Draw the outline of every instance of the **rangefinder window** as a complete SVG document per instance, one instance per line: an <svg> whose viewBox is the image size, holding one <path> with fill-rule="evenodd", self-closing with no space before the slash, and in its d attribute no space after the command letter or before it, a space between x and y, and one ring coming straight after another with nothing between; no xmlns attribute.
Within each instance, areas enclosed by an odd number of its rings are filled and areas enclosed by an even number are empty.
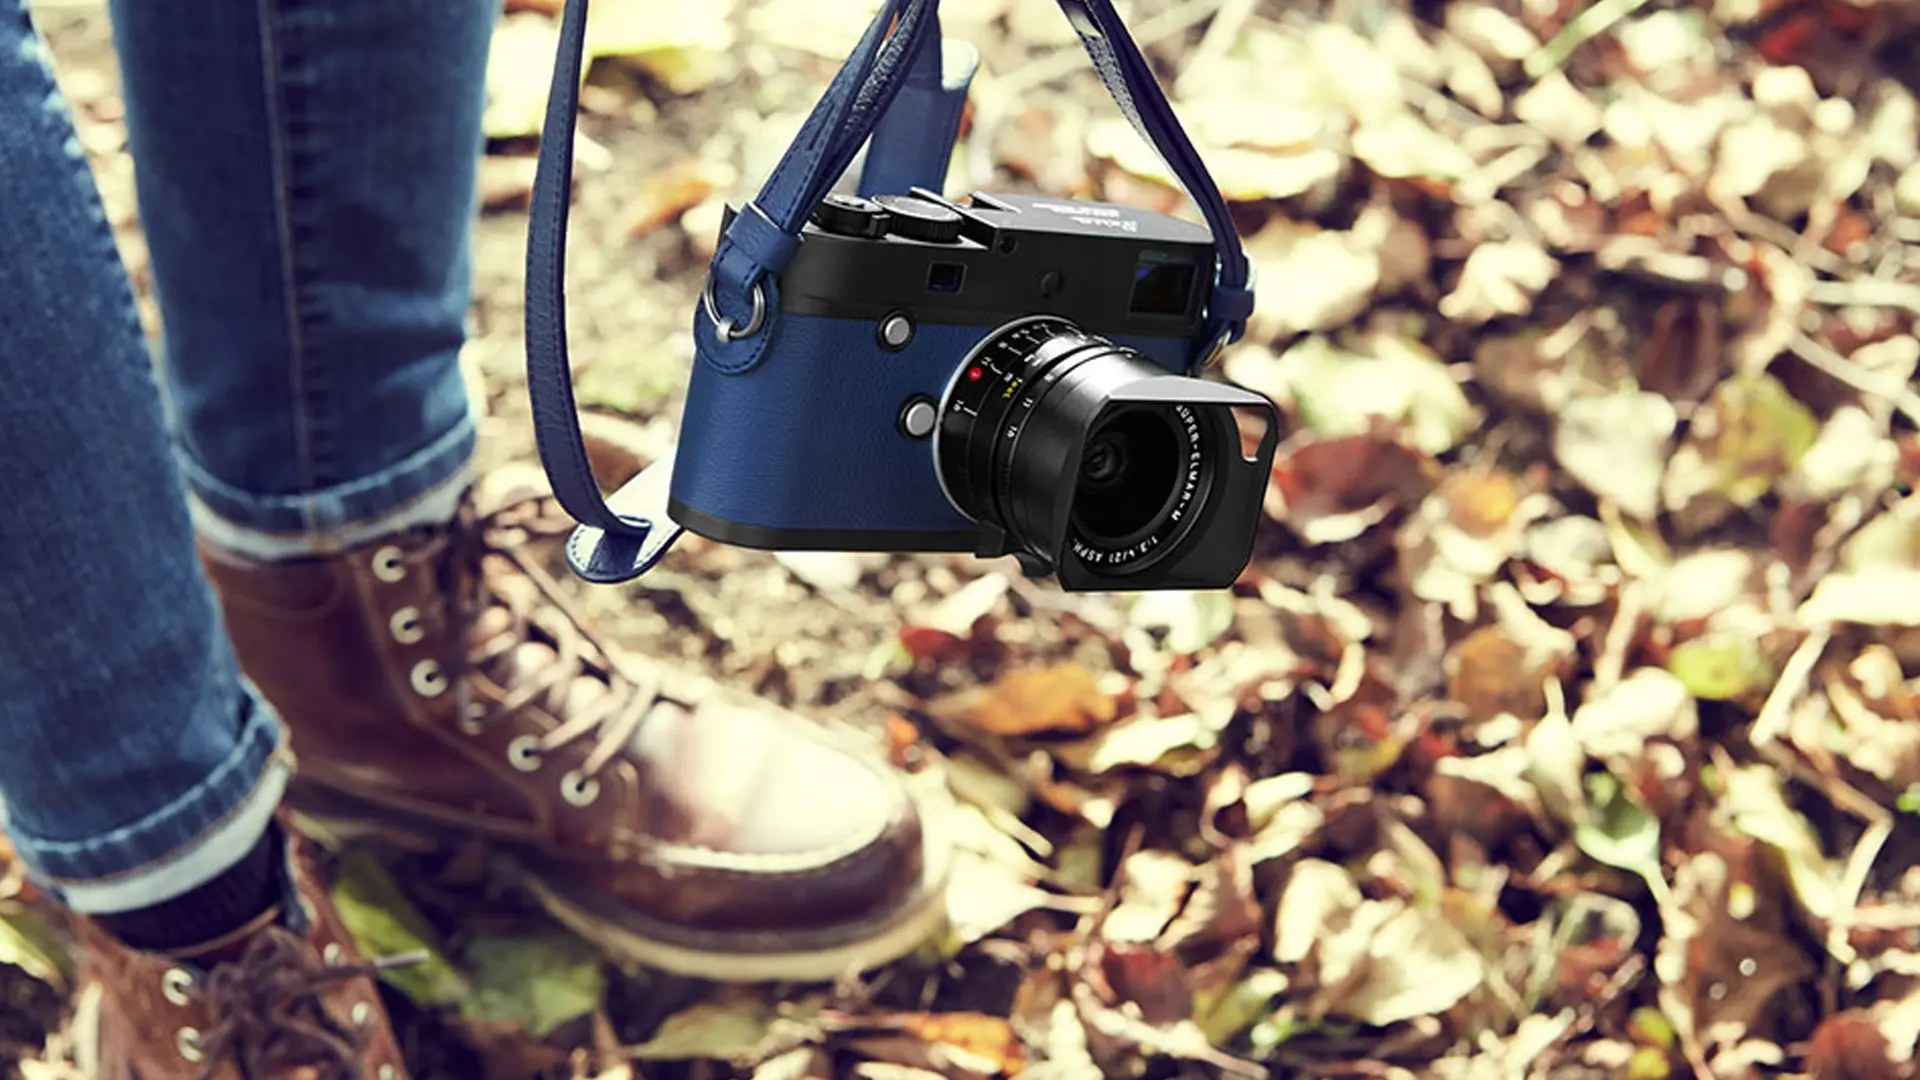
<svg viewBox="0 0 1920 1080"><path fill-rule="evenodd" d="M1142 254L1136 264L1130 310L1133 314L1183 317L1190 313L1196 266L1190 261L1172 259L1160 252L1149 251Z"/></svg>

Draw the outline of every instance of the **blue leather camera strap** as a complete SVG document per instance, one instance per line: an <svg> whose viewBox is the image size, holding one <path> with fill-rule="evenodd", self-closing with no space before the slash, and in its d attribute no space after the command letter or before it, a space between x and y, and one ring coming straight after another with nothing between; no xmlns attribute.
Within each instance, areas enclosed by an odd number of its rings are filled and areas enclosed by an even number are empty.
<svg viewBox="0 0 1920 1080"><path fill-rule="evenodd" d="M936 0L887 0L753 202L734 215L716 251L694 327L699 360L725 372L745 372L763 359L780 323L779 277L796 253L807 217L873 135L863 180L897 172L924 176L932 166L926 144L912 140L920 116L945 125L955 97L942 91L942 52ZM583 70L588 0L566 0L530 211L526 314L528 385L540 454L559 502L583 527L568 548L574 571L591 581L625 581L652 566L682 530L665 515L668 462L657 462L610 501L602 498L583 446L566 353L564 273L575 121ZM1110 0L1058 0L1113 98L1143 137L1156 147L1198 206L1213 234L1220 258L1200 357L1240 335L1253 308L1248 264L1222 198ZM905 87L901 118L875 133Z"/></svg>

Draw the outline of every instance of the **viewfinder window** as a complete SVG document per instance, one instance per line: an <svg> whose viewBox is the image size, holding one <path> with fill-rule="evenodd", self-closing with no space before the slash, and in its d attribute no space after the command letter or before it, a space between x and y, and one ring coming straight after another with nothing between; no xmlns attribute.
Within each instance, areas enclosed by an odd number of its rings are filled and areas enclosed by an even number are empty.
<svg viewBox="0 0 1920 1080"><path fill-rule="evenodd" d="M1190 312L1196 265L1189 261L1179 260L1163 253L1149 251L1141 255L1136 265L1130 309L1133 314L1184 317Z"/></svg>

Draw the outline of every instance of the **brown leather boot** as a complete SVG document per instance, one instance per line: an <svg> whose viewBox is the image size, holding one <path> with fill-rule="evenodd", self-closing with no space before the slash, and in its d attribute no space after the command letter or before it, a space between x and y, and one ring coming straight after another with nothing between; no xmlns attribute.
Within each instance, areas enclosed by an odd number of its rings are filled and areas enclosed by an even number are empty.
<svg viewBox="0 0 1920 1080"><path fill-rule="evenodd" d="M733 981L828 979L896 959L936 932L944 920L944 844L932 841L904 780L881 761L839 745L823 728L700 679L672 676L640 658L612 651L585 629L527 547L531 539L564 532L572 523L541 498L482 515L468 506L451 525L376 542L333 556L267 564L201 545L244 669L286 718L300 766L289 802L317 829L375 822L445 842L479 834L509 853L530 889L554 915L594 941L636 961L683 974Z"/></svg>
<svg viewBox="0 0 1920 1080"><path fill-rule="evenodd" d="M97 1041L79 1048L80 1064L96 1080L405 1080L408 1074L373 981L373 965L360 962L351 939L315 874L304 841L287 833L288 896L298 898L297 906L276 907L237 932L193 948L172 953L140 952L123 945L92 920L77 915L73 921L82 951L78 975L82 994L99 993Z"/></svg>

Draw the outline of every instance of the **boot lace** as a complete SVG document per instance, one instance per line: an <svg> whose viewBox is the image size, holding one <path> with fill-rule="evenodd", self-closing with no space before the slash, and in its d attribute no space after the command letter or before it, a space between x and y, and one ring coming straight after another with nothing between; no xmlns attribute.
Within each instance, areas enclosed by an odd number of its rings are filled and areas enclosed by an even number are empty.
<svg viewBox="0 0 1920 1080"><path fill-rule="evenodd" d="M379 960L315 968L300 938L284 926L266 926L251 940L239 960L213 967L197 990L217 1020L203 1032L182 1031L183 1053L191 1048L205 1064L199 1080L211 1080L222 1061L235 1061L247 1077L277 1077L302 1066L314 1071L315 1080L368 1080L364 1059L369 1029L349 1030L327 1014L319 994L332 985L390 968L420 962L423 954L408 954Z"/></svg>
<svg viewBox="0 0 1920 1080"><path fill-rule="evenodd" d="M468 505L453 528L441 588L449 598L455 647L464 642L464 653L451 661L466 722L476 730L536 703L564 722L537 740L536 752L543 756L583 738L593 737L593 747L579 769L566 778L571 790L591 799L593 777L627 747L659 696L659 676L602 644L572 600L537 559L540 541L566 536L575 525L547 495L529 493L482 514ZM517 665L514 653L529 640L550 645L556 656L532 673ZM473 701L467 674L485 673L506 691L502 699L489 706ZM576 682L585 675L599 682L606 691L585 704L574 697ZM506 612L506 624L483 634L484 616L493 609Z"/></svg>

